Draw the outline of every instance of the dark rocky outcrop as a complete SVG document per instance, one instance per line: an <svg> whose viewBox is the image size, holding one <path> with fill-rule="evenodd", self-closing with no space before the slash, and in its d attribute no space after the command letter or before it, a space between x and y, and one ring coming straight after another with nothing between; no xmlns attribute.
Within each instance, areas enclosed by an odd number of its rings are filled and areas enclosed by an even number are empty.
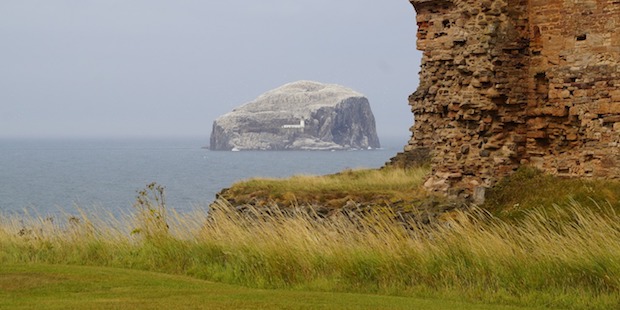
<svg viewBox="0 0 620 310"><path fill-rule="evenodd" d="M256 99L214 120L210 141L210 150L337 150L379 148L380 144L377 136L374 117L367 99L361 94L342 86L308 81L290 83L261 95Z"/></svg>

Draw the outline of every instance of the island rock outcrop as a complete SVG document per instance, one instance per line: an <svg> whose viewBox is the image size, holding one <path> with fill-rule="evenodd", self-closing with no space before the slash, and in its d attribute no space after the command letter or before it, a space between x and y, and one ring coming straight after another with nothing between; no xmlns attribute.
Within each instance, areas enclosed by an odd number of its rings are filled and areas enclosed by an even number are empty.
<svg viewBox="0 0 620 310"><path fill-rule="evenodd" d="M284 85L261 95L256 99L214 120L210 141L210 150L337 150L379 148L380 144L376 131L375 120L368 100L361 94L343 86L332 84L326 84L310 81L299 81Z"/></svg>

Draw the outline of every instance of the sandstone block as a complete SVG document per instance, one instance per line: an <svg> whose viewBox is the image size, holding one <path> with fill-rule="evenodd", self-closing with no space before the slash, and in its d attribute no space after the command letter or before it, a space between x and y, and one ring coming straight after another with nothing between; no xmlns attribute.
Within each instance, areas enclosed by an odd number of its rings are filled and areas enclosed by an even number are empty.
<svg viewBox="0 0 620 310"><path fill-rule="evenodd" d="M540 131L529 131L527 134L527 138L540 139L547 138L548 134L544 131L538 130Z"/></svg>
<svg viewBox="0 0 620 310"><path fill-rule="evenodd" d="M599 104L597 113L600 114L620 114L620 102L613 102L611 103L603 103Z"/></svg>

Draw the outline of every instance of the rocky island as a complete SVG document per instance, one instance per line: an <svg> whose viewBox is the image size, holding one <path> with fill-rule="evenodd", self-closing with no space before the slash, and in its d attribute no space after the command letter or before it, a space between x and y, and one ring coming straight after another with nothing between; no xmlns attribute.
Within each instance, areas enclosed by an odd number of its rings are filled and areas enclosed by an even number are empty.
<svg viewBox="0 0 620 310"><path fill-rule="evenodd" d="M310 81L299 81L284 85L261 95L256 99L221 116L214 121L210 141L210 150L338 150L379 148L380 144L376 131L375 121L368 99L354 90L336 84L326 84Z"/></svg>

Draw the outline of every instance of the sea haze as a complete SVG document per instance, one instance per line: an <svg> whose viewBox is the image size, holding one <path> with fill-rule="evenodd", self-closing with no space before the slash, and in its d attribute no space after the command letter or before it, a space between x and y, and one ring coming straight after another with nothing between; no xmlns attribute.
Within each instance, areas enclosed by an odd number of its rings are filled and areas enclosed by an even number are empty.
<svg viewBox="0 0 620 310"><path fill-rule="evenodd" d="M284 177L299 174L330 174L349 168L374 168L382 166L386 161L402 148L405 142L397 139L381 141L387 146L380 150L364 151L312 152L306 151L256 152L217 152L200 148L208 143L207 139L189 138L165 139L89 139L71 140L49 139L8 139L0 140L0 212L4 214L19 214L26 212L42 215L52 215L76 210L76 206L85 210L96 208L118 213L130 213L137 191L152 181L165 186L168 206L180 212L207 207L213 200L217 192L237 181L257 176L268 177Z"/></svg>

